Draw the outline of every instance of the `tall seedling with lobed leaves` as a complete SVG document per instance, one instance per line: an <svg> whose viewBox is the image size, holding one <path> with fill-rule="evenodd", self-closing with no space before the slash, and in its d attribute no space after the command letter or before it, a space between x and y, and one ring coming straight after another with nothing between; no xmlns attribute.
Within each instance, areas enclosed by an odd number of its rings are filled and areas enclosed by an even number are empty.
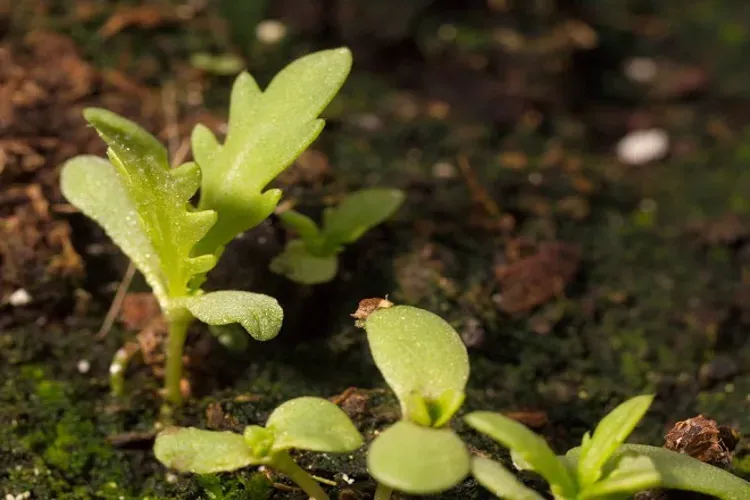
<svg viewBox="0 0 750 500"><path fill-rule="evenodd" d="M312 53L293 62L281 71L263 92L248 73L241 74L233 85L227 137L222 145L205 126L197 126L191 139L195 161L170 169L167 150L157 139L134 123L104 109L86 109L83 115L107 144L109 161L95 156L78 156L68 161L62 168L61 185L64 196L85 214L98 222L141 272L153 290L170 325L167 349L166 399L174 403L181 403L182 354L188 326L196 318L211 325L239 323L257 340L268 340L278 334L284 316L276 300L268 296L240 291L203 292L201 288L207 273L215 266L225 247L236 235L257 225L273 212L282 194L278 189L265 190L266 186L294 160L321 132L325 122L317 117L341 87L351 67L351 54L346 48ZM200 203L195 208L189 200L200 187Z"/></svg>

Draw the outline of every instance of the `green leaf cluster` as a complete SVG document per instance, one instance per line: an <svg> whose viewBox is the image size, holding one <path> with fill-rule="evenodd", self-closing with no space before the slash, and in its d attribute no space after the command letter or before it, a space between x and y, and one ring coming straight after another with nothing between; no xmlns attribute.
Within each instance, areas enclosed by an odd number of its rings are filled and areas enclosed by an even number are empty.
<svg viewBox="0 0 750 500"><path fill-rule="evenodd" d="M581 446L568 452L565 457L557 457L545 440L521 424L501 414L490 412L472 412L464 418L467 424L510 449L514 462L520 468L535 471L548 482L552 495L558 500L621 499L629 498L635 493L651 488L662 487L708 494L723 500L737 500L750 497L750 484L725 471L663 448L648 446L623 444L650 406L654 396L644 395L635 397L619 405L600 421L593 433L584 435ZM508 500L543 500L542 496L524 485L510 472L497 462L481 457L473 457L471 467L474 478L498 497Z"/></svg>
<svg viewBox="0 0 750 500"><path fill-rule="evenodd" d="M403 203L405 196L401 190L382 188L372 188L355 192L347 196L337 207L324 209L322 227L318 227L314 220L294 210L290 210L280 213L279 217L284 225L296 232L300 238L289 240L284 251L271 262L271 270L301 284L315 284L327 282L335 277L338 267L337 254L341 252L345 245L353 243L369 230L391 217Z"/></svg>
<svg viewBox="0 0 750 500"><path fill-rule="evenodd" d="M346 414L336 405L324 399L312 397L302 397L285 402L273 411L264 426L247 426L243 435L231 432L210 431L194 428L168 428L157 436L154 447L155 456L165 466L183 472L206 474L231 471L254 465L266 465L286 474L310 495L319 500L327 499L313 479L294 463L288 452L291 448L326 453L344 453L353 451L362 446L363 438Z"/></svg>

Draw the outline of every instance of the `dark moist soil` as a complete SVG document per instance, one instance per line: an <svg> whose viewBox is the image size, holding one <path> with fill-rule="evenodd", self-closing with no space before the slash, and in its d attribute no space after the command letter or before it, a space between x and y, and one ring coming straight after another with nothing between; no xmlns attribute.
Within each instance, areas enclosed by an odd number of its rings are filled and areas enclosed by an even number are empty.
<svg viewBox="0 0 750 500"><path fill-rule="evenodd" d="M173 475L154 460L150 450L159 402L159 325L140 296L129 295L118 322L103 336L96 336L128 263L97 227L66 204L57 186L60 163L77 153L103 154L103 146L79 116L83 106L104 106L139 121L179 154L195 122L221 131L231 78L191 67L190 57L201 52L241 55L264 84L286 62L311 50L345 44L355 51L355 68L341 94L327 110L328 126L318 142L278 180L288 199L313 216L359 186L382 185L405 189L409 200L395 217L346 250L337 280L317 287L298 286L270 273L266 265L289 237L274 218L233 242L209 287L245 289L273 294L285 308L285 325L277 340L240 350L227 349L199 325L190 333L188 367L192 396L176 417L180 424L234 430L263 421L277 403L302 394L335 398L368 437L399 417L397 406L372 364L363 335L349 318L360 298L381 296L434 311L455 325L469 347L473 370L463 411L482 409L509 412L541 433L562 453L614 405L635 393L656 392L656 401L632 440L659 445L672 423L701 413L750 437L750 153L747 7L738 2L559 1L414 0L410 1L280 0L245 9L232 2L185 4L49 0L6 4L0 22L0 497L37 499L218 498L232 499L303 498L280 477L252 470L207 477ZM299 460L316 474L335 482L334 499L369 499L373 489L361 451L348 456L300 455ZM616 142L632 129L662 128L670 135L670 156L641 166L624 165L613 153ZM127 396L114 399L108 389L108 365L116 349L138 338L144 350L127 372ZM253 25L265 18L280 19L289 29L281 43L267 45L255 39ZM506 460L498 446L467 431L456 418L456 428L476 450ZM487 499L489 494L469 480L440 498ZM633 82L624 71L638 56L656 73L648 83ZM737 473L750 478L750 438L740 441L733 465ZM138 277L130 292L146 291Z"/></svg>

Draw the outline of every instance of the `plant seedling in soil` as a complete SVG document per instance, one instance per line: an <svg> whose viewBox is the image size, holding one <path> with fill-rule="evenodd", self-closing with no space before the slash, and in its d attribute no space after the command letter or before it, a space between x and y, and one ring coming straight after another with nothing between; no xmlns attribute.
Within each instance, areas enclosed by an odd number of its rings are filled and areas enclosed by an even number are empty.
<svg viewBox="0 0 750 500"><path fill-rule="evenodd" d="M650 406L654 396L645 395L635 397L619 405L600 421L593 434L585 434L580 447L572 449L563 457L556 456L544 439L520 423L500 414L489 412L474 412L464 416L467 424L510 449L515 464L521 469L535 471L548 482L553 497L558 500L625 499L640 491L660 487L712 495L722 500L738 500L750 497L750 484L728 472L688 456L663 448L651 446L623 444ZM544 497L524 485L510 472L497 462L481 457L474 457L471 464L472 472L477 481L500 498L508 500L542 500Z"/></svg>
<svg viewBox="0 0 750 500"><path fill-rule="evenodd" d="M134 123L104 109L86 109L83 115L107 144L109 161L95 156L78 156L65 163L61 175L61 187L66 198L85 214L98 222L141 272L152 289L169 324L165 381L166 399L172 403L181 403L182 355L188 327L195 318L211 325L241 324L256 340L268 340L278 334L284 316L276 300L268 296L241 291L221 291L204 293L201 288L207 273L215 266L225 247L235 236L255 226L273 213L282 193L277 189L264 190L321 132L325 122L317 117L341 87L351 67L351 55L348 49L341 48L311 54L294 61L276 75L265 91L261 91L254 79L247 73L240 74L232 88L227 137L222 145L205 126L198 125L191 136L194 161L170 170L166 148L154 137ZM196 208L189 202L200 186L200 200Z"/></svg>
<svg viewBox="0 0 750 500"><path fill-rule="evenodd" d="M344 245L353 243L369 230L385 221L395 213L404 201L404 192L395 189L373 188L358 191L349 195L337 207L324 209L322 228L318 226L311 218L293 210L284 211L278 215L284 225L296 232L300 238L290 240L282 253L271 262L270 269L274 272L285 276L291 280L303 284L317 284L330 281L335 277L338 267L338 254L343 251Z"/></svg>
<svg viewBox="0 0 750 500"><path fill-rule="evenodd" d="M265 465L286 475L314 500L328 500L329 498L313 477L296 464L289 454L290 448L327 453L344 453L353 451L362 446L364 440L347 415L336 405L322 398L302 397L285 402L272 412L264 427L255 425L246 427L243 435L231 432L210 431L193 428L168 428L157 436L154 446L155 457L165 466L183 472L206 474L232 471L252 465Z"/></svg>
<svg viewBox="0 0 750 500"><path fill-rule="evenodd" d="M395 306L381 299L365 299L355 315L359 324L364 326L375 363L400 401L402 419L384 431L372 442L367 459L368 471L379 482L375 498L381 500L389 499L393 489L411 494L434 494L454 487L468 475L470 464L469 452L459 436L449 427L450 420L463 403L464 391L469 375L469 363L467 351L457 332L439 316L424 310L407 306ZM366 312L374 308L367 306L378 303L372 312Z"/></svg>

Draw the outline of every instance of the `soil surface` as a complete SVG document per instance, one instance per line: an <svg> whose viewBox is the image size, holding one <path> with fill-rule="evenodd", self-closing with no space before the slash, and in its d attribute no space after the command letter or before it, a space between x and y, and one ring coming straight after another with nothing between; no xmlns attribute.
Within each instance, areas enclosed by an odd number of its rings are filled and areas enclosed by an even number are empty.
<svg viewBox="0 0 750 500"><path fill-rule="evenodd" d="M395 217L346 249L336 281L315 287L295 285L267 270L289 236L274 217L231 243L208 287L250 290L276 296L286 312L282 333L268 344L220 342L204 326L194 326L185 355L191 397L175 417L180 424L234 430L262 422L275 405L293 396L314 395L331 398L345 409L368 439L399 416L398 406L373 365L363 334L349 316L362 298L388 295L391 301L430 309L455 325L470 350L472 371L463 413L481 408L508 413L543 434L560 453L572 446L613 406L636 393L656 392L656 402L630 441L660 445L674 422L701 414L740 432L733 471L750 479L750 77L748 65L750 6L717 0L643 2L632 0L406 0L283 0L255 2L45 0L0 2L0 497L19 499L303 499L280 475L252 469L206 477L176 475L164 469L150 453L160 403L162 323L140 276L136 276L111 328L101 328L129 263L98 227L65 202L57 185L60 165L75 154L104 152L104 146L80 116L84 106L103 106L136 120L167 143L173 157L186 158L190 131L200 122L222 133L232 76L245 66L264 84L288 61L312 50L347 45L354 51L355 69L340 94L324 113L328 123L319 140L277 181L286 201L314 216L352 190L375 185L403 188L408 200ZM299 455L300 463L331 483L332 498L370 499L374 486L366 472L364 450L347 456ZM108 367L117 349L133 349L124 398L110 395ZM644 129L665 149L642 163L631 159L620 140ZM507 461L507 453L454 420L456 428L474 450ZM485 499L491 495L469 480L440 498ZM544 492L538 479L522 477Z"/></svg>

